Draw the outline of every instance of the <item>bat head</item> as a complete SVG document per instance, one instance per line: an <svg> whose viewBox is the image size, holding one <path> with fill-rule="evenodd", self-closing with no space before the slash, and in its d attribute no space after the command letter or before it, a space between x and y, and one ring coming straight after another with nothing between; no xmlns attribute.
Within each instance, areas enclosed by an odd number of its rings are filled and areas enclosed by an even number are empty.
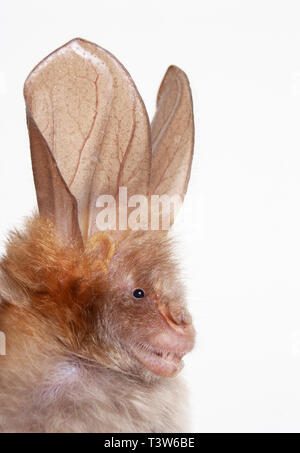
<svg viewBox="0 0 300 453"><path fill-rule="evenodd" d="M174 199L182 201L187 190L193 154L194 132L192 99L188 79L178 67L170 66L160 86L157 101L157 110L151 125L144 104L128 72L109 52L87 41L76 38L51 54L34 69L26 80L24 90L34 178L40 217L32 221L23 235L14 235L9 243L6 257L2 262L3 297L18 311L21 305L16 303L16 288L23 302L20 309L30 311L30 318L21 314L21 319L43 320L44 336L70 354L130 373L148 373L166 377L175 375L182 367L182 358L194 345L194 332L190 316L186 309L184 292L168 232L175 217L169 212Z"/></svg>

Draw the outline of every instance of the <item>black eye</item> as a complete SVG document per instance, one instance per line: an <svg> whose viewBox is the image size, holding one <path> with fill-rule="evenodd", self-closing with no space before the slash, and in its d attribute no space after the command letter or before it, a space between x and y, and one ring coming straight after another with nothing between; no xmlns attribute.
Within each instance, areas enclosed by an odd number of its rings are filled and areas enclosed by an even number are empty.
<svg viewBox="0 0 300 453"><path fill-rule="evenodd" d="M145 295L144 290L139 288L135 289L133 292L133 296L137 299L143 298Z"/></svg>

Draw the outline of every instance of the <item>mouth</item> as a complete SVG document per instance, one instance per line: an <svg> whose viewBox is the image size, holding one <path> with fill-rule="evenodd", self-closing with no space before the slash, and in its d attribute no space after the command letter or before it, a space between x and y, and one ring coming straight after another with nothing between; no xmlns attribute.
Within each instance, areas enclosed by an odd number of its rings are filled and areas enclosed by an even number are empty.
<svg viewBox="0 0 300 453"><path fill-rule="evenodd" d="M167 350L163 350L157 349L150 345L142 343L137 345L133 348L133 352L136 358L148 369L155 374L162 377L174 377L183 369L184 365L182 358L184 354L181 354L173 351Z"/></svg>

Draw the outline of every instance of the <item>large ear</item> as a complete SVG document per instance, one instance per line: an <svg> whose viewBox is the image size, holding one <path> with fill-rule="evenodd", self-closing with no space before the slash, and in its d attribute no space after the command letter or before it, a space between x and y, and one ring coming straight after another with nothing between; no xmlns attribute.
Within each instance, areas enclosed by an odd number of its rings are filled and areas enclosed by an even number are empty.
<svg viewBox="0 0 300 453"><path fill-rule="evenodd" d="M175 196L180 195L182 202L186 192L190 175L194 146L194 125L192 97L188 79L184 72L172 65L167 71L159 90L157 101L157 110L152 123L152 165L150 189L150 194Z"/></svg>
<svg viewBox="0 0 300 453"><path fill-rule="evenodd" d="M130 76L124 68L111 54L97 46L81 39L75 39L54 52L44 60L34 69L25 82L24 92L27 109L28 124L36 189L40 213L52 217L60 232L74 239L81 233L84 244L88 237L97 232L96 221L97 212L96 201L100 195L112 195L117 198L119 186L127 186L128 196L136 193L148 196L151 160L150 129L148 117L142 100Z"/></svg>

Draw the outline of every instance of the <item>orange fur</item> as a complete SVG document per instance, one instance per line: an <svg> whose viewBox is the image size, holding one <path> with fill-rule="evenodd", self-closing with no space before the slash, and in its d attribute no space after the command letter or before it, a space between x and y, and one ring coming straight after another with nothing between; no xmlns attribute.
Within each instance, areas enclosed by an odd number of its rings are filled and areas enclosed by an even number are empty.
<svg viewBox="0 0 300 453"><path fill-rule="evenodd" d="M135 232L127 233L114 252L108 235L99 236L92 246L83 250L75 244L66 244L57 237L53 224L36 216L29 221L25 231L12 233L7 245L7 252L0 264L0 330L7 335L7 355L0 358L0 431L54 432L175 431L184 429L182 423L183 407L180 397L182 390L177 378L170 381L156 377L142 366L130 353L130 347L134 341L142 342L162 332L165 328L151 299L142 304L132 301L127 292L130 285L143 287L150 295L163 294L162 301L172 312L174 318L189 318L184 306L182 290L177 278L176 264L173 260L169 240L164 233Z"/></svg>

